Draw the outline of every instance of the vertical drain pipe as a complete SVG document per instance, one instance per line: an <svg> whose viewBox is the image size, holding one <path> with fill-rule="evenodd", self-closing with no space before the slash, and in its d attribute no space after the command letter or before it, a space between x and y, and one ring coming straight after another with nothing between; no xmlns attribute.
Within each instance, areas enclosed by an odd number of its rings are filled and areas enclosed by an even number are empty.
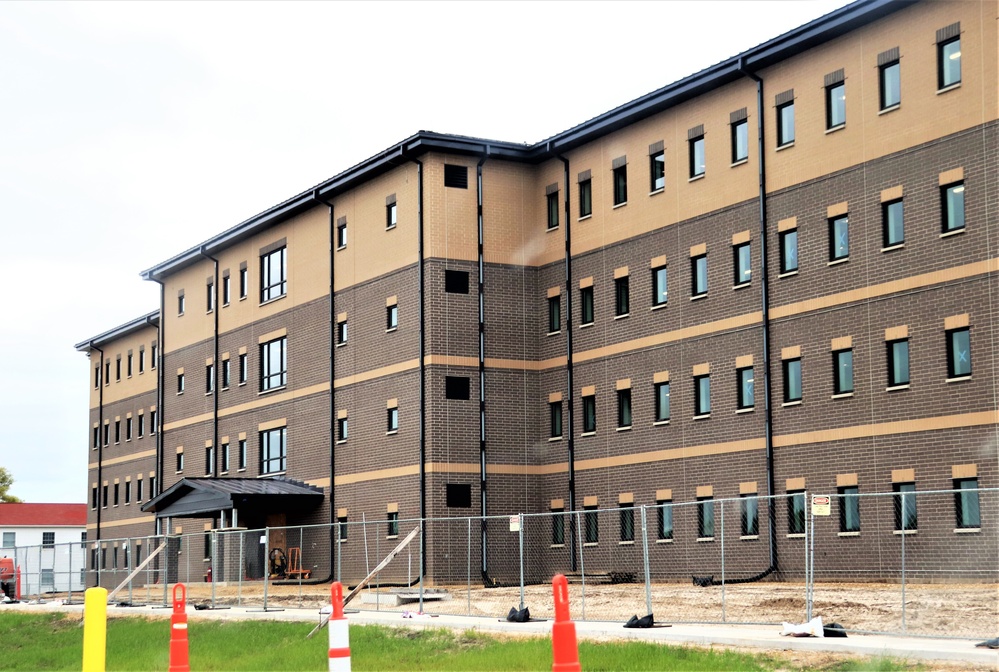
<svg viewBox="0 0 999 672"><path fill-rule="evenodd" d="M483 184L482 167L489 157L490 148L487 144L485 153L476 165L477 205L478 267L478 361L479 383L479 416L480 488L481 560L481 569L483 580L487 578L488 567L487 558L487 484L486 461L486 423L485 368L484 364L485 352L484 342L485 334L484 303L484 252L483 207Z"/></svg>
<svg viewBox="0 0 999 672"><path fill-rule="evenodd" d="M163 406L165 401L164 388L165 336L166 315L165 306L165 284L151 275L149 279L160 285L160 311L158 335L158 350L156 366L157 370L157 423L151 429L156 432L156 462L155 466L156 478L156 489L161 493L163 489L163 480L164 410ZM155 497L159 492L153 492L151 487L150 498ZM160 525L160 519L157 514L156 523L158 529ZM157 529L155 533L159 534L161 530Z"/></svg>
<svg viewBox="0 0 999 672"><path fill-rule="evenodd" d="M573 349L572 315L573 300L571 253L570 191L570 161L560 154L557 158L563 163L565 225L564 230L564 266L566 282L566 310L565 317L567 362L566 366L567 384L567 401L566 428L568 435L568 472L569 510L570 514L576 511L575 495L574 410ZM569 517L571 568L573 572L577 570L577 532Z"/></svg>
<svg viewBox="0 0 999 672"><path fill-rule="evenodd" d="M213 479L218 479L219 443L219 429L218 425L219 411L220 366L219 357L219 314L220 310L219 295L219 260L207 253L207 246L202 245L198 252L204 257L213 262L213 283L212 287L213 295L213 316L214 320L213 353L213 363L212 367L213 375L212 387L213 399L213 418L212 457L211 474Z"/></svg>
<svg viewBox="0 0 999 672"><path fill-rule="evenodd" d="M739 57L738 70L756 83L757 105L759 204L759 212L761 255L761 274L762 346L764 362L765 406L765 443L767 482L770 554L770 567L759 578L778 570L777 549L777 536L775 514L775 498L774 453L772 431L772 403L769 302L768 282L769 278L768 265L767 209L766 174L765 163L764 84L763 79L747 68L744 57Z"/></svg>
<svg viewBox="0 0 999 672"><path fill-rule="evenodd" d="M99 374L99 407L98 438L97 445L98 449L97 476L97 498L95 540L99 541L101 537L101 519L103 484L102 478L103 468L103 447L104 443L103 410L103 391L105 383L104 351L91 341L90 346L91 350L96 350L100 353Z"/></svg>

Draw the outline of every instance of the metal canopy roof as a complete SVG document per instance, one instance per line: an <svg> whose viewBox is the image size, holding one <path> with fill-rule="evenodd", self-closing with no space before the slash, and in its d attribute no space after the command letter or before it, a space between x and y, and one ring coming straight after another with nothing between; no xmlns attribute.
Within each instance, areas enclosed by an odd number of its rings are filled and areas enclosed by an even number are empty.
<svg viewBox="0 0 999 672"><path fill-rule="evenodd" d="M240 507L254 508L263 505L272 510L309 510L319 505L325 496L322 489L305 483L281 477L270 479L228 478L215 479L207 478L184 478L141 507L142 512L155 512L159 518L174 517L198 517L202 515Z"/></svg>

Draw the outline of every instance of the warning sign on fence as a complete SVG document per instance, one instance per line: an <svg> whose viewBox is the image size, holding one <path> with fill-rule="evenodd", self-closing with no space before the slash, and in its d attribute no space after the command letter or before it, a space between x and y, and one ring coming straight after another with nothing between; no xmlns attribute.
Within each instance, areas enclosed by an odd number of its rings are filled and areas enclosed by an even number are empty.
<svg viewBox="0 0 999 672"><path fill-rule="evenodd" d="M512 532L520 532L520 515L513 515L509 517L509 530Z"/></svg>
<svg viewBox="0 0 999 672"><path fill-rule="evenodd" d="M831 498L827 495L816 495L812 497L812 514L816 516L829 516L831 513Z"/></svg>

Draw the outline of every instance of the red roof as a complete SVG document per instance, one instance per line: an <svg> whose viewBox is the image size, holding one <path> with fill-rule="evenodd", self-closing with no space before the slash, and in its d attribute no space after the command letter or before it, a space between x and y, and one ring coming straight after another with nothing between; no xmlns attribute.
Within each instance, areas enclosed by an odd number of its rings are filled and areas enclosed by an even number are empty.
<svg viewBox="0 0 999 672"><path fill-rule="evenodd" d="M44 526L85 526L87 515L86 504L42 503L0 503L0 526L27 526L31 527Z"/></svg>

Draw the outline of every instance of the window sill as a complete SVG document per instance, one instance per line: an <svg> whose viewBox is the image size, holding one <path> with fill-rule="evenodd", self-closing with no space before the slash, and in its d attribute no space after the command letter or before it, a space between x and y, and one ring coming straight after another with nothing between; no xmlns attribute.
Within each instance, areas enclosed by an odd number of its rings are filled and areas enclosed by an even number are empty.
<svg viewBox="0 0 999 672"><path fill-rule="evenodd" d="M182 317L186 314L183 312L179 312L177 315L177 317Z"/></svg>
<svg viewBox="0 0 999 672"><path fill-rule="evenodd" d="M257 478L259 479L277 476L281 476L286 475L286 471L280 471L276 472L271 472L263 474L258 475Z"/></svg>
<svg viewBox="0 0 999 672"><path fill-rule="evenodd" d="M908 529L906 530L893 530L893 535L914 535L919 531L916 529Z"/></svg>
<svg viewBox="0 0 999 672"><path fill-rule="evenodd" d="M335 347L338 348L343 347L347 345L347 344L346 340L345 342L339 342L335 344Z"/></svg>
<svg viewBox="0 0 999 672"><path fill-rule="evenodd" d="M346 439L336 440L336 444L339 445L346 443L347 441Z"/></svg>
<svg viewBox="0 0 999 672"><path fill-rule="evenodd" d="M660 421L655 421L653 422L653 426L662 426L670 424L670 420L662 420Z"/></svg>
<svg viewBox="0 0 999 672"><path fill-rule="evenodd" d="M904 242L896 244L886 247L880 249L882 253L888 252L900 249L904 249L905 245Z"/></svg>
<svg viewBox="0 0 999 672"><path fill-rule="evenodd" d="M582 328L592 327L594 324L594 322L590 322L588 323L581 324L580 323L579 328L583 329Z"/></svg>
<svg viewBox="0 0 999 672"><path fill-rule="evenodd" d="M246 382L244 381L237 384L239 385L237 386L242 387L246 385Z"/></svg>
<svg viewBox="0 0 999 672"><path fill-rule="evenodd" d="M711 536L713 537L699 537L696 539L697 543L712 543L715 541L715 537Z"/></svg>
<svg viewBox="0 0 999 672"><path fill-rule="evenodd" d="M556 442L560 442L564 439L563 438L562 436L559 436L555 437L550 437L548 440L549 443Z"/></svg>
<svg viewBox="0 0 999 672"><path fill-rule="evenodd" d="M792 141L782 145L778 145L774 150L778 152L788 149L793 148L796 142Z"/></svg>
<svg viewBox="0 0 999 672"><path fill-rule="evenodd" d="M398 539L398 535L386 535L385 539L391 540L394 539Z"/></svg>
<svg viewBox="0 0 999 672"><path fill-rule="evenodd" d="M750 541L759 539L759 535L742 535L744 536L740 536L740 540Z"/></svg>
<svg viewBox="0 0 999 672"><path fill-rule="evenodd" d="M849 398L854 396L854 392L847 392L841 393L831 395L831 399L838 399Z"/></svg>
<svg viewBox="0 0 999 672"><path fill-rule="evenodd" d="M789 401L785 402L782 403L782 407L797 406L802 404L802 400L798 398L798 400Z"/></svg>
<svg viewBox="0 0 999 672"><path fill-rule="evenodd" d="M241 301L243 301L247 299L247 295L243 295L245 296L240 296L238 300Z"/></svg>
<svg viewBox="0 0 999 672"><path fill-rule="evenodd" d="M565 546L565 544L550 544L550 548L564 548Z"/></svg>
<svg viewBox="0 0 999 672"><path fill-rule="evenodd" d="M896 110L900 109L900 103L898 103L880 110L878 113L879 117L881 115L887 114Z"/></svg>
<svg viewBox="0 0 999 672"><path fill-rule="evenodd" d="M704 179L706 173L702 173L694 176L692 176L688 179L688 183L691 183L700 180Z"/></svg>
<svg viewBox="0 0 999 672"><path fill-rule="evenodd" d="M710 419L711 416L709 412L708 414L697 415L692 417L692 419L696 421L699 420L703 420Z"/></svg>
<svg viewBox="0 0 999 672"><path fill-rule="evenodd" d="M338 246L336 249L337 252L346 249L346 245L342 245L344 246Z"/></svg>
<svg viewBox="0 0 999 672"><path fill-rule="evenodd" d="M561 334L561 330L559 330L555 331L547 332L546 335L548 337L559 335Z"/></svg>
<svg viewBox="0 0 999 672"><path fill-rule="evenodd" d="M266 395L277 392L286 390L288 386L284 385L272 388L258 392L258 396Z"/></svg>
<svg viewBox="0 0 999 672"><path fill-rule="evenodd" d="M748 156L746 157L738 160L730 164L730 167L735 167L743 165L748 164Z"/></svg>
<svg viewBox="0 0 999 672"><path fill-rule="evenodd" d="M176 393L176 396L181 396L185 393L182 391L180 391Z"/></svg>
<svg viewBox="0 0 999 672"><path fill-rule="evenodd" d="M841 264L849 261L849 256L837 259L827 262L827 266L832 266Z"/></svg>
<svg viewBox="0 0 999 672"><path fill-rule="evenodd" d="M947 378L945 381L947 383L955 383L967 381L972 379L972 375L966 375L968 376L963 376L951 378Z"/></svg>
<svg viewBox="0 0 999 672"><path fill-rule="evenodd" d="M629 541L619 541L618 544L620 546L633 546L635 542L633 540Z"/></svg>
<svg viewBox="0 0 999 672"><path fill-rule="evenodd" d="M788 533L785 538L792 539L803 539L807 536L806 535L805 533Z"/></svg>
<svg viewBox="0 0 999 672"><path fill-rule="evenodd" d="M666 307L668 303L663 303L654 305L650 307L650 310L653 311L662 309Z"/></svg>
<svg viewBox="0 0 999 672"><path fill-rule="evenodd" d="M619 315L617 315L612 319L617 320L629 317L631 313L626 313Z"/></svg>
<svg viewBox="0 0 999 672"><path fill-rule="evenodd" d="M673 543L674 539L657 539L655 543L660 544L669 544Z"/></svg>
<svg viewBox="0 0 999 672"><path fill-rule="evenodd" d="M214 311L214 309L210 309L206 310L206 315L211 315Z"/></svg>
<svg viewBox="0 0 999 672"><path fill-rule="evenodd" d="M961 87L961 81L955 83L937 90L936 93L938 95L957 89Z"/></svg>
<svg viewBox="0 0 999 672"><path fill-rule="evenodd" d="M904 384L902 385L890 386L885 388L885 392L891 392L895 391L906 390L910 388L910 384Z"/></svg>
<svg viewBox="0 0 999 672"><path fill-rule="evenodd" d="M547 227L546 229L546 233L550 233L559 230L560 227L557 225L553 227Z"/></svg>
<svg viewBox="0 0 999 672"><path fill-rule="evenodd" d="M175 471L175 473L176 475L180 475L184 473L181 469L180 471Z"/></svg>
<svg viewBox="0 0 999 672"><path fill-rule="evenodd" d="M664 187L660 187L660 188L654 190L650 192L649 193L649 197L664 193L665 189Z"/></svg>
<svg viewBox="0 0 999 672"><path fill-rule="evenodd" d="M956 528L952 531L956 534L977 534L981 532L981 528L975 527L977 528Z"/></svg>
<svg viewBox="0 0 999 672"><path fill-rule="evenodd" d="M244 468L240 468L236 470L238 471L236 472L241 473L246 471L246 469Z"/></svg>
<svg viewBox="0 0 999 672"><path fill-rule="evenodd" d="M586 437L595 436L597 432L594 431L590 432L583 432L580 437Z"/></svg>
<svg viewBox="0 0 999 672"><path fill-rule="evenodd" d="M599 542L584 542L583 546L586 547L597 547L599 544Z"/></svg>
<svg viewBox="0 0 999 672"><path fill-rule="evenodd" d="M205 396L208 397L213 395L214 393L213 389L208 391L206 391Z"/></svg>
<svg viewBox="0 0 999 672"><path fill-rule="evenodd" d="M630 424L629 426L625 426L617 427L616 430L618 432L631 431L632 427Z"/></svg>
<svg viewBox="0 0 999 672"><path fill-rule="evenodd" d="M390 435L394 435L398 434L398 430L390 430L385 432L386 436Z"/></svg>
<svg viewBox="0 0 999 672"><path fill-rule="evenodd" d="M230 306L230 302L226 301L228 302L224 302L222 305L223 308L228 307Z"/></svg>
<svg viewBox="0 0 999 672"><path fill-rule="evenodd" d="M592 218L592 214L588 214L586 215L580 216L577 220L577 222L583 221Z"/></svg>
<svg viewBox="0 0 999 672"><path fill-rule="evenodd" d="M826 135L845 129L845 122L831 128L826 129L825 132Z"/></svg>
<svg viewBox="0 0 999 672"><path fill-rule="evenodd" d="M264 306L281 300L287 297L287 292L276 297L260 302L259 306Z"/></svg>
<svg viewBox="0 0 999 672"><path fill-rule="evenodd" d="M785 273L779 273L777 277L780 278L784 278L798 275L800 271L796 270L784 272Z"/></svg>
<svg viewBox="0 0 999 672"><path fill-rule="evenodd" d="M751 287L751 282L744 282L733 286L732 290L737 290L744 289L750 287Z"/></svg>
<svg viewBox="0 0 999 672"><path fill-rule="evenodd" d="M860 531L849 531L847 532L841 532L837 533L837 537L860 537Z"/></svg>
<svg viewBox="0 0 999 672"><path fill-rule="evenodd" d="M385 333L391 333L397 331L398 327L391 327L385 329Z"/></svg>
<svg viewBox="0 0 999 672"><path fill-rule="evenodd" d="M615 204L612 206L612 210L615 210L622 207L626 206L629 202L625 201L620 203Z"/></svg>
<svg viewBox="0 0 999 672"><path fill-rule="evenodd" d="M231 388L227 385L226 385L221 388L221 391L227 391Z"/></svg>
<svg viewBox="0 0 999 672"><path fill-rule="evenodd" d="M742 408L735 411L736 414L742 414L751 413L755 411L755 407L749 407L745 408Z"/></svg>
<svg viewBox="0 0 999 672"><path fill-rule="evenodd" d="M397 228L397 225L394 225L390 226L386 226L385 230L388 231L389 231L393 230Z"/></svg>
<svg viewBox="0 0 999 672"><path fill-rule="evenodd" d="M690 297L690 300L693 301L704 299L707 297L707 293L704 293L696 295Z"/></svg>
<svg viewBox="0 0 999 672"><path fill-rule="evenodd" d="M962 228L956 229L939 234L939 237L942 238L950 237L956 235L965 233L966 230L963 226Z"/></svg>
<svg viewBox="0 0 999 672"><path fill-rule="evenodd" d="M229 474L229 471L227 470L225 470L221 472L220 471L220 475L224 476Z"/></svg>
<svg viewBox="0 0 999 672"><path fill-rule="evenodd" d="M127 443L131 442L131 439L129 438L128 437L125 441L125 443Z"/></svg>

